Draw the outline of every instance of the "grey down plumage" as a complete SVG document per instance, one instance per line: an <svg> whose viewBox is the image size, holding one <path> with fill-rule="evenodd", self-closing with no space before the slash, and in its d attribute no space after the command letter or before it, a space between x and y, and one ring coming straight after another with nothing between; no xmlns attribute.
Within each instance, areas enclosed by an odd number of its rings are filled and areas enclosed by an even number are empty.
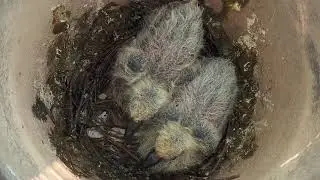
<svg viewBox="0 0 320 180"><path fill-rule="evenodd" d="M207 157L214 152L222 137L223 131L236 99L237 89L237 80L234 66L228 59L218 58L199 58L199 52L203 46L202 9L195 0L190 2L164 6L153 13L146 19L146 25L133 41L120 51L114 71L114 76L123 80L127 88L123 96L126 100L125 108L134 121L143 121L143 125L138 134L139 143L138 153L147 161L152 159L156 162L148 165L151 172L165 172L180 171L199 164Z"/></svg>
<svg viewBox="0 0 320 180"><path fill-rule="evenodd" d="M130 44L124 47L119 54L115 67L114 75L119 78L123 79L129 87L126 92L128 102L126 105L129 113L135 121L139 121L147 119L151 117L163 106L169 102L176 86L183 80L186 72L193 72L197 64L197 57L203 45L203 33L201 16L203 10L193 2L191 6L190 3L182 4L177 6L169 5L163 7L157 10L146 19L145 27Z"/></svg>

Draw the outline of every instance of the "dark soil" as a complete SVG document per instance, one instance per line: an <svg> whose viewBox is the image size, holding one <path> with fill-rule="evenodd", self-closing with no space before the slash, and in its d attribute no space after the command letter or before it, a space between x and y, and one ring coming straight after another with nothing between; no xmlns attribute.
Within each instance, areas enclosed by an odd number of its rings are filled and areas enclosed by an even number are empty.
<svg viewBox="0 0 320 180"><path fill-rule="evenodd" d="M184 172L168 175L159 174L155 175L149 175L140 166L140 160L136 150L137 144L134 137L128 141L125 134L125 130L132 129L129 117L117 104L110 94L113 89L122 89L111 84L111 70L116 58L118 50L121 46L128 42L138 33L142 26L144 17L154 9L162 5L176 0L159 0L155 2L145 1L132 2L129 6L118 7L114 4L109 4L97 12L90 11L86 12L78 19L68 22L68 28L59 31L48 50L48 62L49 74L46 82L49 86L54 96L53 106L49 108L45 107L43 102L37 97L32 109L36 117L43 120L50 116L55 126L50 133L50 140L56 149L58 157L77 175L87 177L97 176L103 179L159 179L163 178L174 179L204 178L210 176L214 176L221 166L229 166L244 158L251 156L256 148L254 127L251 119L256 101L255 96L258 88L253 75L253 69L256 62L256 54L230 42L224 31L222 24L225 12L219 15L213 14L209 8L205 8L204 18L205 39L206 43L201 55L208 56L219 56L231 59L237 67L238 83L240 91L237 102L226 131L225 137L220 144L217 152L200 167L193 168L188 172ZM103 138L93 138L88 135L88 130L93 130L102 134ZM236 179L239 175L231 175L229 179ZM102 93L106 94L104 98L98 98Z"/></svg>

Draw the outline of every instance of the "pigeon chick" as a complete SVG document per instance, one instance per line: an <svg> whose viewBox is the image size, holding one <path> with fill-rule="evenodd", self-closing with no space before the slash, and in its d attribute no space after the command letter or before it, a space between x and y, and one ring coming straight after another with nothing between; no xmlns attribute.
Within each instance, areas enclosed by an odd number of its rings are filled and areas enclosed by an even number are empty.
<svg viewBox="0 0 320 180"><path fill-rule="evenodd" d="M237 95L237 80L233 64L225 59L214 58L204 67L202 72L189 83L174 101L161 109L150 121L146 121L139 133L139 141L140 143L138 151L141 156L145 159L145 166L149 167L152 172L168 172L181 171L200 164L209 156L214 152L222 137L227 122Z"/></svg>
<svg viewBox="0 0 320 180"><path fill-rule="evenodd" d="M202 8L198 5L196 0L186 3L178 3L170 4L156 10L147 18L145 26L135 39L121 50L118 55L117 61L115 66L114 75L117 79L121 79L126 85L125 95L120 93L116 96L121 96L126 108L133 120L137 122L151 118L159 109L170 101L173 92L179 81L184 78L185 71L193 71L196 66L197 57L203 45L202 12Z"/></svg>

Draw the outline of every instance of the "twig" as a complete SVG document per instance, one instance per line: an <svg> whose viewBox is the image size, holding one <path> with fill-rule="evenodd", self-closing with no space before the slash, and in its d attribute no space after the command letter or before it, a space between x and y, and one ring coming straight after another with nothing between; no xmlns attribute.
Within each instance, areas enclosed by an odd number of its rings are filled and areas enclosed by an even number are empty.
<svg viewBox="0 0 320 180"><path fill-rule="evenodd" d="M233 175L228 177L216 178L212 179L215 180L231 180L240 178L240 176L238 173L237 175Z"/></svg>
<svg viewBox="0 0 320 180"><path fill-rule="evenodd" d="M135 159L136 161L140 161L140 159L136 156L133 154L128 150L120 144L109 139L107 139L110 143L121 149L127 153L127 154L131 156L131 158Z"/></svg>

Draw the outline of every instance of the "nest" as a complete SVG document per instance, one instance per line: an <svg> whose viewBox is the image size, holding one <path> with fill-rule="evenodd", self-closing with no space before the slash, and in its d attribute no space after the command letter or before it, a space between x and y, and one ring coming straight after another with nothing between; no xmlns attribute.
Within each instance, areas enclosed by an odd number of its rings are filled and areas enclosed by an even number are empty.
<svg viewBox="0 0 320 180"><path fill-rule="evenodd" d="M222 166L229 165L241 158L250 157L256 148L254 141L254 130L251 118L255 102L255 94L258 90L253 75L253 69L256 62L256 54L230 42L221 24L224 13L217 15L213 14L206 6L203 14L205 37L205 45L201 55L208 57L216 56L230 58L237 67L238 83L240 91L236 105L230 119L225 135L218 148L217 152L200 167L196 167L187 172L182 172L174 174L148 174L140 166L141 160L136 151L138 145L134 136L128 138L127 132L132 130L132 121L112 97L112 89L121 89L121 87L113 87L111 70L116 60L118 49L133 38L141 30L144 17L149 14L152 10L175 0L160 0L152 3L145 1L132 2L127 6L120 7L115 4L110 3L97 12L90 10L86 12L78 19L70 22L70 29L63 28L62 32L58 33L48 49L47 64L49 71L46 83L54 96L52 107L46 107L38 96L32 109L36 117L45 121L47 114L55 125L49 135L51 142L56 149L57 155L76 175L87 177L98 177L102 179L111 179L134 178L138 179L155 178L179 178L183 179L191 177L202 178L215 175ZM250 67L243 68L248 62ZM239 176L232 176L228 179L236 178Z"/></svg>

